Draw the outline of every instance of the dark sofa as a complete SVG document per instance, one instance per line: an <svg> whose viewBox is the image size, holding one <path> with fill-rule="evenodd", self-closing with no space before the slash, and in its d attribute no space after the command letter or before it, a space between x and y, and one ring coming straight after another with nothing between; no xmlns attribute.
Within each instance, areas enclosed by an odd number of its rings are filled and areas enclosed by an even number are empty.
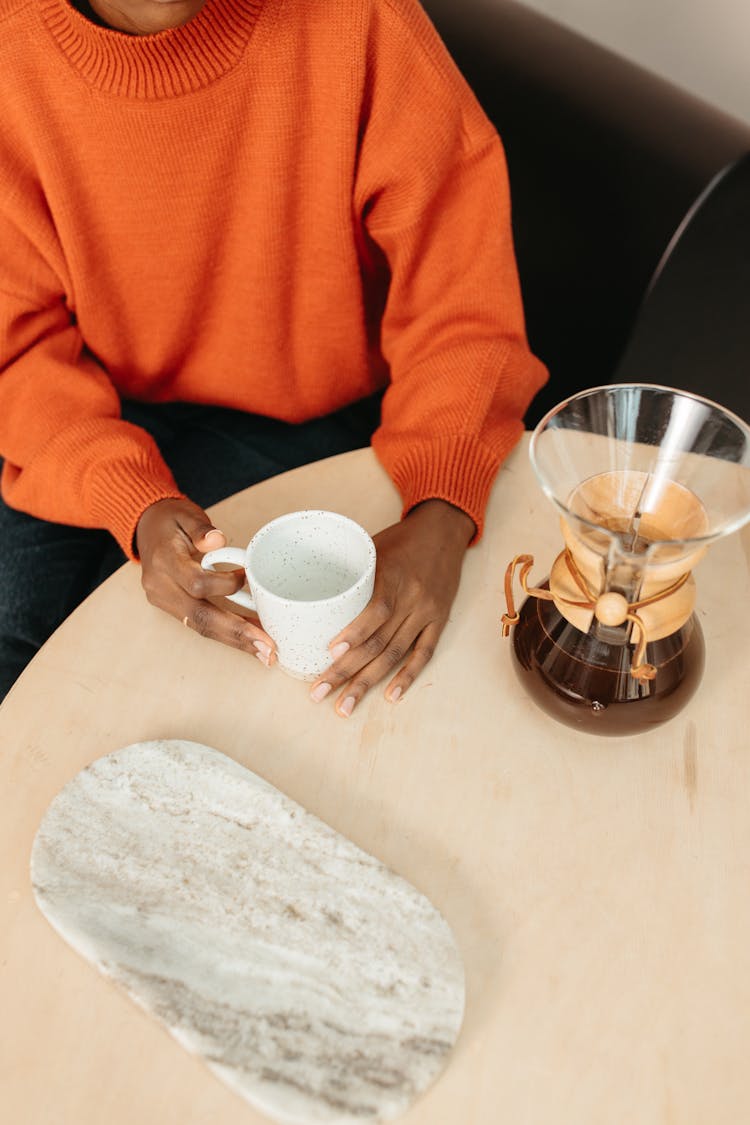
<svg viewBox="0 0 750 1125"><path fill-rule="evenodd" d="M516 246L531 345L551 370L550 383L536 398L526 420L532 426L546 410L571 392L612 381L650 280L675 231L694 200L720 169L750 149L750 126L715 109L695 97L513 0L423 0L423 5L504 141L510 173Z"/></svg>

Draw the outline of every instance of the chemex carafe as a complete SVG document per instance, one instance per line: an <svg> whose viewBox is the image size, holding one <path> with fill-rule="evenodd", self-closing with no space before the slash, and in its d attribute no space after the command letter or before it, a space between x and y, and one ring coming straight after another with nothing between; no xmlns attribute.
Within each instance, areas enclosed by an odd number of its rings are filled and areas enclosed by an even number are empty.
<svg viewBox="0 0 750 1125"><path fill-rule="evenodd" d="M553 718L581 730L606 735L631 735L671 719L687 702L699 685L704 665L704 639L695 611L696 587L692 571L714 541L740 528L750 517L750 429L741 419L700 396L657 385L621 384L590 389L563 401L542 419L531 437L530 456L538 481L559 514L564 546L542 583L531 585L532 555L518 555L507 565L503 635L511 634L514 663L519 680L539 706ZM518 580L527 596L518 613L514 607L514 582Z"/></svg>

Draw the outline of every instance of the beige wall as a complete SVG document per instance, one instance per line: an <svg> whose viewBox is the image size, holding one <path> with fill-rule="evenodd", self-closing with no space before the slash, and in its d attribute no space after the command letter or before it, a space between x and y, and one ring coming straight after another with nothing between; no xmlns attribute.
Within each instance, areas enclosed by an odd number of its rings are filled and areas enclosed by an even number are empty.
<svg viewBox="0 0 750 1125"><path fill-rule="evenodd" d="M686 88L729 113L750 121L750 0L523 0L527 5L552 17L655 72Z"/></svg>

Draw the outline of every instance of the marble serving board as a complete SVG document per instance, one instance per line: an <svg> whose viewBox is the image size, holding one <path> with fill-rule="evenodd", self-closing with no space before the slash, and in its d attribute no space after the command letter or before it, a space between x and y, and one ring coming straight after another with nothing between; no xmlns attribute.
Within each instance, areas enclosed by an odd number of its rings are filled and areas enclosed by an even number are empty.
<svg viewBox="0 0 750 1125"><path fill-rule="evenodd" d="M286 1123L383 1121L401 1114L443 1069L460 1028L464 1003L463 965L448 926L433 906L414 887L250 771L213 749L184 740L137 743L96 761L76 776L53 800L37 832L32 855L32 882L40 909L60 935L164 1025L183 1046L201 1056L216 1075L269 1118Z"/></svg>

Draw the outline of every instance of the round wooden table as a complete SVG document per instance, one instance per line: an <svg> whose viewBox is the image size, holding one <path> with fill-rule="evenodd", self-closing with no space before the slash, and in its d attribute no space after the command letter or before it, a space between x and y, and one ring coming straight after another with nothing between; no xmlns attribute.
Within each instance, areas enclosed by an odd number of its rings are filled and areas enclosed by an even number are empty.
<svg viewBox="0 0 750 1125"><path fill-rule="evenodd" d="M750 660L750 528L716 545L697 569L698 609L707 644L707 670L696 698L672 723L634 739L604 739L576 734L546 718L515 685L509 642L500 638L503 574L510 557L524 550L537 556L532 578L542 578L561 545L556 517L534 482L524 441L501 470L491 500L484 540L469 552L453 614L432 662L402 702L390 706L375 689L348 720L308 700L307 686L242 654L201 638L146 603L136 566L128 563L83 604L44 647L0 708L0 1099L3 1121L29 1125L251 1125L265 1121L60 939L36 908L29 880L29 851L41 818L57 790L92 760L133 742L181 737L210 745L250 768L409 880L436 904L453 928L467 968L467 1003L464 1027L446 1073L403 1118L405 1125L600 1125L607 1123L731 1125L750 1120ZM399 517L399 497L367 449L284 474L223 502L212 513L232 542L243 546L257 527L286 510L319 506L347 513L373 532Z"/></svg>

